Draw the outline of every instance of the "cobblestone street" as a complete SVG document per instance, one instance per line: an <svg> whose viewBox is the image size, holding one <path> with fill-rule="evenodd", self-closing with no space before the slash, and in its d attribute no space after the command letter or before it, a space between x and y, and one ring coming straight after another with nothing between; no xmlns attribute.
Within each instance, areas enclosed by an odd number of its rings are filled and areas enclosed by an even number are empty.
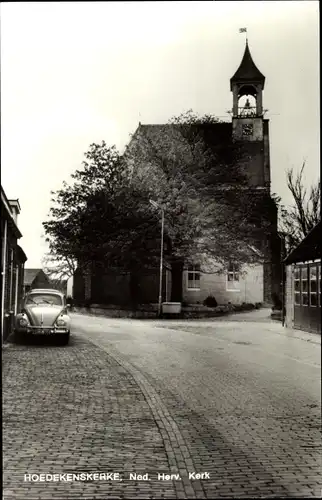
<svg viewBox="0 0 322 500"><path fill-rule="evenodd" d="M1 250L2 430L3 500L285 499L322 498L321 285L321 183L319 155L319 5L317 1L251 2L1 2L2 115Z"/></svg>
<svg viewBox="0 0 322 500"><path fill-rule="evenodd" d="M145 322L81 316L74 314L70 345L62 347L49 344L25 345L6 344L3 350L3 429L4 499L63 499L146 498L317 497L321 497L320 370L320 337L311 335L291 338L282 334L280 325L248 320L241 322ZM119 473L121 481L109 479L78 481L24 481L25 474L78 474L83 473ZM147 479L129 480L129 473L147 475ZM179 474L168 481L157 474Z"/></svg>
<svg viewBox="0 0 322 500"><path fill-rule="evenodd" d="M103 499L107 497L133 498L140 494L143 498L174 497L176 492L172 483L123 481L63 482L24 482L24 474L97 472L138 473L169 472L168 459L162 438L152 412L140 388L127 371L104 352L89 342L74 335L68 347L11 345L4 350L3 363L4 413L3 417L4 479L4 498L22 499L51 498L55 499L74 498Z"/></svg>

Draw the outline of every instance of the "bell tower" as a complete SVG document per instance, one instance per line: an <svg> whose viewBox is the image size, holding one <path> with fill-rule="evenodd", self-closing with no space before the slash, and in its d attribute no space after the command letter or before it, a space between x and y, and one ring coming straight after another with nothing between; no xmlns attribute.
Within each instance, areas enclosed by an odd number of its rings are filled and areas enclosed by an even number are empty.
<svg viewBox="0 0 322 500"><path fill-rule="evenodd" d="M241 155L239 162L247 175L251 193L258 202L258 206L255 210L257 215L261 214L259 232L256 237L257 241L265 255L264 272L264 302L271 303L271 293L280 293L280 241L277 231L277 208L270 194L269 119L264 119L263 104L263 93L265 82L265 77L259 70L253 60L246 40L245 52L239 67L230 80L230 88L233 95L232 124L232 140L240 145ZM264 219L267 224L263 224Z"/></svg>
<svg viewBox="0 0 322 500"><path fill-rule="evenodd" d="M246 172L251 186L258 188L269 190L270 186L270 163L269 140L269 119L264 119L263 104L263 93L265 82L265 76L259 71L252 58L247 39L244 54L240 65L230 81L230 88L233 95L232 124L232 141L237 142L241 145L244 152L244 158L240 161L244 166Z"/></svg>
<svg viewBox="0 0 322 500"><path fill-rule="evenodd" d="M263 110L262 97L265 81L265 76L259 70L252 59L247 40L243 58L239 67L230 81L230 87L233 94L232 126L233 140L254 141L259 141L263 140L264 131L263 128Z"/></svg>

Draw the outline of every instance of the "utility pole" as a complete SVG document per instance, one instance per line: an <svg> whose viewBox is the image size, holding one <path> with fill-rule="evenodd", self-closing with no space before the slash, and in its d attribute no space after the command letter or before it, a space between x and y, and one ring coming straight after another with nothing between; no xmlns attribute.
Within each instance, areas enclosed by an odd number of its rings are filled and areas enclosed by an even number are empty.
<svg viewBox="0 0 322 500"><path fill-rule="evenodd" d="M161 238L160 259L160 266L159 287L158 309L158 317L161 317L162 309L162 295L163 273L163 269L164 237L164 209L158 205L155 201L151 200L150 199L150 204L155 208L159 209L161 212Z"/></svg>

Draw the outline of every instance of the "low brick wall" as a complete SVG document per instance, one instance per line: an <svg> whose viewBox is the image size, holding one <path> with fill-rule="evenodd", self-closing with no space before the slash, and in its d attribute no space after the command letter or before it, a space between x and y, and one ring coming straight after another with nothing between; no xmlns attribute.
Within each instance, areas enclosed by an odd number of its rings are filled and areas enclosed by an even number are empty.
<svg viewBox="0 0 322 500"><path fill-rule="evenodd" d="M94 304L89 307L73 307L72 312L89 315L117 318L127 318L146 319L157 318L158 310L158 306L155 304L141 306L135 311L129 308L121 308L117 306L109 305L98 305ZM211 308L201 305L194 305L190 306L183 306L181 314L167 315L163 315L164 319L182 318L185 319L217 317L234 312L233 308L228 306L218 306L215 308Z"/></svg>
<svg viewBox="0 0 322 500"><path fill-rule="evenodd" d="M89 315L100 316L115 318L134 318L138 319L151 318L157 318L157 311L149 310L139 310L133 311L133 310L108 307L96 307L92 306L87 308L85 307L73 307L72 312Z"/></svg>

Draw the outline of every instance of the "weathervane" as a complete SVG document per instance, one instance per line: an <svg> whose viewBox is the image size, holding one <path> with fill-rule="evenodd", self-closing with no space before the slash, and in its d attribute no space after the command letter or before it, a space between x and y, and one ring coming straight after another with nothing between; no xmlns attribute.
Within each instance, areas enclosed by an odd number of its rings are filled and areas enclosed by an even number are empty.
<svg viewBox="0 0 322 500"><path fill-rule="evenodd" d="M248 41L247 33L247 29L245 26L244 28L240 28L239 31L239 33L245 33L246 35L246 44Z"/></svg>

